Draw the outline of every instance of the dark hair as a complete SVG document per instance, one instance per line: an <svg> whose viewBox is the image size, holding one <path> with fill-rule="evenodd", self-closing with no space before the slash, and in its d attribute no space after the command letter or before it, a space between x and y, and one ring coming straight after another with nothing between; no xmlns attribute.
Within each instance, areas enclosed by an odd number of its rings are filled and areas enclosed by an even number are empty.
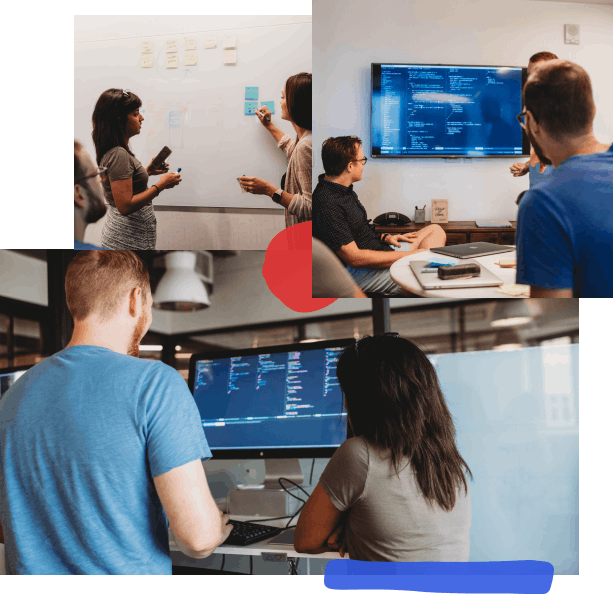
<svg viewBox="0 0 613 594"><path fill-rule="evenodd" d="M529 62L533 64L538 62L547 61L558 59L556 55L550 52L544 51L536 53L530 57Z"/></svg>
<svg viewBox="0 0 613 594"><path fill-rule="evenodd" d="M330 176L338 176L342 174L350 161L357 157L359 147L362 143L361 139L356 136L343 136L341 137L331 137L324 141L322 145L322 161L325 173Z"/></svg>
<svg viewBox="0 0 613 594"><path fill-rule="evenodd" d="M303 72L289 77L285 84L285 97L288 112L293 123L303 129L312 130L312 74Z"/></svg>
<svg viewBox="0 0 613 594"><path fill-rule="evenodd" d="M580 66L567 60L542 64L528 79L523 90L525 109L532 113L536 121L540 122L550 136L557 142L563 142L566 138L579 136L590 131L595 112L591 82L588 73Z"/></svg>
<svg viewBox="0 0 613 594"><path fill-rule="evenodd" d="M83 148L81 144L78 141L74 140L74 180L75 182L85 176L85 168L81 162L80 155Z"/></svg>
<svg viewBox="0 0 613 594"><path fill-rule="evenodd" d="M67 306L74 319L83 319L95 313L106 321L115 314L123 299L136 287L141 288L143 303L150 290L149 274L146 266L139 256L128 250L82 250L68 265L65 280L65 287Z"/></svg>
<svg viewBox="0 0 613 594"><path fill-rule="evenodd" d="M394 471L398 474L402 460L412 465L418 485L429 503L435 502L446 511L453 509L456 499L456 488L462 486L468 491L464 469L472 477L470 470L456 447L454 424L441 390L435 370L425 354L411 341L393 333L364 338L343 351L337 363L337 376L345 399L351 428L355 436L362 436L388 451Z"/></svg>
<svg viewBox="0 0 613 594"><path fill-rule="evenodd" d="M92 122L93 126L92 137L96 150L96 161L99 166L103 156L114 147L121 146L134 156L130 150L125 137L126 131L127 115L141 107L142 102L138 96L131 92L113 88L103 92L97 101L92 116Z"/></svg>

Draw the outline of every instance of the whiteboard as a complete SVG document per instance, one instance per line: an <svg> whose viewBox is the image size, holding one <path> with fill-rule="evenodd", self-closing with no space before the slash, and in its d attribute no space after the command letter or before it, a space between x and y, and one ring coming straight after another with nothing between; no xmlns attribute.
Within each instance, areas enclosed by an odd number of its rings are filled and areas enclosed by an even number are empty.
<svg viewBox="0 0 613 594"><path fill-rule="evenodd" d="M578 575L579 546L578 521L579 470L578 401L579 345L526 348L512 352L483 351L429 356L435 367L456 428L458 449L473 473L474 481L470 481L472 512L469 561L537 560L551 562L556 574Z"/></svg>
<svg viewBox="0 0 613 594"><path fill-rule="evenodd" d="M312 42L311 23L292 23L281 25L255 27L75 43L75 135L95 161L95 151L91 137L91 116L99 95L109 88L129 89L143 101L141 112L145 118L140 134L130 140L131 150L145 167L165 144L174 151L167 160L172 172L181 167L182 182L179 186L162 192L152 204L171 206L256 208L282 209L268 197L243 193L236 179L242 175L259 177L278 186L286 168L286 157L255 115L245 115L245 87L258 87L258 101L274 101L275 114L272 118L273 123L290 136L296 137L291 123L281 120L280 97L286 80L291 75L312 71ZM235 36L236 64L224 65L224 36ZM177 40L178 68L166 69L166 41ZM185 36L196 40L197 66L185 66ZM153 47L153 68L141 68L142 41L150 41ZM217 47L205 50L205 40L215 38ZM150 184L160 178L150 177Z"/></svg>

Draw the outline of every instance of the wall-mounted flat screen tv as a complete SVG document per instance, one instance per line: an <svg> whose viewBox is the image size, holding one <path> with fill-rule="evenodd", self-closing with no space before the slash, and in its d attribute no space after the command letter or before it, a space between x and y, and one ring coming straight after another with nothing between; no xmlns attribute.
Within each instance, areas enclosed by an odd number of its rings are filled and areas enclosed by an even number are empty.
<svg viewBox="0 0 613 594"><path fill-rule="evenodd" d="M378 158L442 157L448 158L471 157L504 157L529 155L530 149L528 139L515 117L523 110L522 89L527 76L527 69L519 67L407 64L373 64L371 70L372 91L371 96L371 157Z"/></svg>

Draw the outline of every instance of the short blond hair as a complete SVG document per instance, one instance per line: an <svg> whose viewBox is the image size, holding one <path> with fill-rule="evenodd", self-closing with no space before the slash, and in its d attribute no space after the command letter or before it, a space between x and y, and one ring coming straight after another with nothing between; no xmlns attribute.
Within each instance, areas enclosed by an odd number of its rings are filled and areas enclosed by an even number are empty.
<svg viewBox="0 0 613 594"><path fill-rule="evenodd" d="M104 321L112 318L117 312L123 299L135 288L141 288L143 301L150 291L149 274L145 264L134 252L127 250L83 250L68 265L65 281L66 300L68 308L75 320L85 318L97 313Z"/></svg>

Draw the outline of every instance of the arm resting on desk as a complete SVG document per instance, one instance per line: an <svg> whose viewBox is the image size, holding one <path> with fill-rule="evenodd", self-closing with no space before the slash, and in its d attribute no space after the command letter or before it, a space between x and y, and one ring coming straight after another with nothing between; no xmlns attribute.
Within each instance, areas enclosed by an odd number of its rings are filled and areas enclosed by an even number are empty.
<svg viewBox="0 0 613 594"><path fill-rule="evenodd" d="M294 537L294 547L297 552L312 554L335 551L327 545L328 538L341 523L345 521L346 513L339 511L334 505L319 483L305 505L299 517Z"/></svg>
<svg viewBox="0 0 613 594"><path fill-rule="evenodd" d="M161 475L154 477L153 481L174 534L177 545L182 552L191 557L202 558L209 556L227 537L231 529L222 518L209 489L201 460L197 460L173 469Z"/></svg>

